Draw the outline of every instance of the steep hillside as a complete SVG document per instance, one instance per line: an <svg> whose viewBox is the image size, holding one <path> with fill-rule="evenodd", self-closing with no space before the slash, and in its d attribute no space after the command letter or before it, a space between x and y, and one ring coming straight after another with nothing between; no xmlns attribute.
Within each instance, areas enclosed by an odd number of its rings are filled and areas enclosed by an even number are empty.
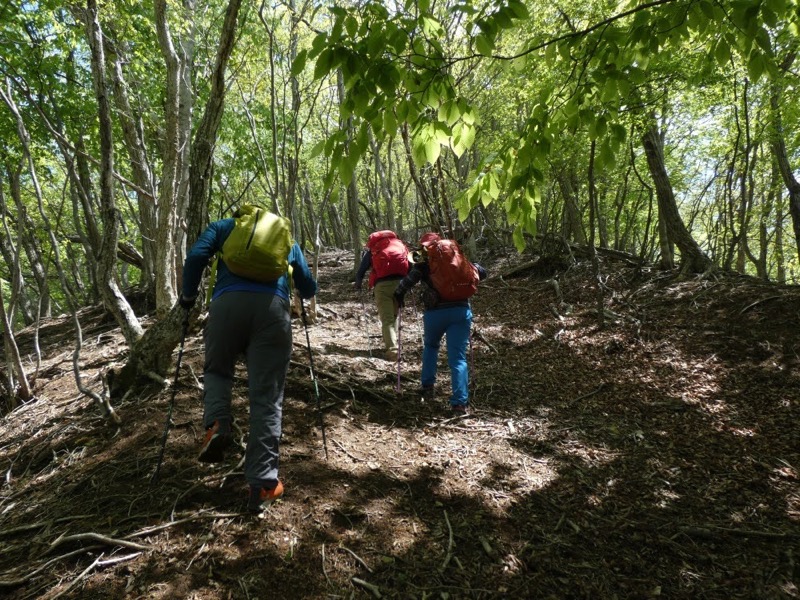
<svg viewBox="0 0 800 600"><path fill-rule="evenodd" d="M0 425L0 595L9 598L188 598L205 599L365 597L402 598L800 598L800 290L730 276L684 279L634 266L620 257L601 255L603 324L597 319L598 291L589 261L557 269L540 261L500 278L525 259L484 261L491 275L474 299L475 331L471 348L473 416L454 420L445 409L450 380L442 350L438 400L423 403L417 395L422 317L411 301L402 314L402 368L379 358L380 328L372 300L350 290L348 254L328 254L321 261L318 317L308 330L318 388L310 376L306 332L298 319L285 403L281 469L287 495L259 517L244 513L245 487L238 450L220 467L195 461L201 437L202 334L196 327L187 340L160 480L151 485L173 389L155 385L141 388L116 406L124 425L109 430L90 401L77 391L72 370L73 332L70 318L53 319L40 330L44 361L36 384L38 399L3 416ZM81 313L85 340L80 362L86 385L100 388L99 372L126 359L120 332L94 308ZM240 444L247 429L246 376L242 367L234 391ZM19 337L25 356L32 354L30 331ZM327 452L323 445L317 404L323 411Z"/></svg>

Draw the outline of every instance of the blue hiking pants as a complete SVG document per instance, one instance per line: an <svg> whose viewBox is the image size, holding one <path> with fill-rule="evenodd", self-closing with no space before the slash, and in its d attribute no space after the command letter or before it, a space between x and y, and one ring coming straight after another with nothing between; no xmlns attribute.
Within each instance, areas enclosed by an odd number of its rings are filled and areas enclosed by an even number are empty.
<svg viewBox="0 0 800 600"><path fill-rule="evenodd" d="M237 359L243 354L247 365L249 408L249 431L245 461L245 478L250 485L271 489L277 484L284 386L292 348L292 334L288 300L267 292L231 291L221 295L211 302L208 323L205 330L204 399L204 426L211 427L216 419L223 423L231 423L231 395Z"/></svg>
<svg viewBox="0 0 800 600"><path fill-rule="evenodd" d="M452 392L450 405L468 405L468 374L467 351L472 319L471 308L464 306L426 310L423 316L424 330L424 339L421 378L422 387L434 386L436 378L438 355L442 337L446 335L447 357L451 375Z"/></svg>

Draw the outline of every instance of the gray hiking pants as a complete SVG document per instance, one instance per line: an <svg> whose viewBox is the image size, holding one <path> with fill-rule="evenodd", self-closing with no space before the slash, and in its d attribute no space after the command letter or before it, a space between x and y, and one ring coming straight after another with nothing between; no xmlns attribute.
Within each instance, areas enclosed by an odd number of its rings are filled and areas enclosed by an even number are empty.
<svg viewBox="0 0 800 600"><path fill-rule="evenodd" d="M271 488L277 484L284 386L292 347L292 333L288 301L271 293L234 291L224 293L211 303L208 322L205 331L204 400L204 425L209 428L216 421L231 423L231 395L237 358L243 353L247 364L250 417L245 463L245 478L250 485Z"/></svg>

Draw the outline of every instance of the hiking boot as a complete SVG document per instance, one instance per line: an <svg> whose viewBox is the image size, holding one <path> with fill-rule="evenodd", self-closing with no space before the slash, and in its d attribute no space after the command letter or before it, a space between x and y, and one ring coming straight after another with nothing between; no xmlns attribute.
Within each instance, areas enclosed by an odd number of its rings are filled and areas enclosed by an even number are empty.
<svg viewBox="0 0 800 600"><path fill-rule="evenodd" d="M451 405L451 412L453 417L467 416L470 414L468 405L463 404L461 405Z"/></svg>
<svg viewBox="0 0 800 600"><path fill-rule="evenodd" d="M218 420L215 420L212 426L206 430L205 438L198 457L199 462L212 463L217 463L224 461L224 452L230 443L232 438L229 431L225 431L225 428L221 426Z"/></svg>
<svg viewBox="0 0 800 600"><path fill-rule="evenodd" d="M267 507L276 500L282 497L284 490L283 484L278 480L276 487L268 490L262 487L250 486L247 509L251 512L258 512Z"/></svg>
<svg viewBox="0 0 800 600"><path fill-rule="evenodd" d="M396 362L398 358L398 351L394 350L387 350L385 354L385 359L388 361L392 362Z"/></svg>
<svg viewBox="0 0 800 600"><path fill-rule="evenodd" d="M435 395L435 391L434 386L422 386L419 391L419 395L421 396L422 400L430 400L434 399Z"/></svg>

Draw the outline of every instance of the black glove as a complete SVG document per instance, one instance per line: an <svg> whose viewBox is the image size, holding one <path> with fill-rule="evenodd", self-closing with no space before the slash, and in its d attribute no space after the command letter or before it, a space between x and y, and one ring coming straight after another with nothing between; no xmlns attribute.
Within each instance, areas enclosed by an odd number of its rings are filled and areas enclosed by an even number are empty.
<svg viewBox="0 0 800 600"><path fill-rule="evenodd" d="M355 281L353 284L353 289L356 291L361 291L362 287L362 282L360 281Z"/></svg>
<svg viewBox="0 0 800 600"><path fill-rule="evenodd" d="M181 307L188 311L194 306L197 296L195 295L189 298L181 294L178 302Z"/></svg>
<svg viewBox="0 0 800 600"><path fill-rule="evenodd" d="M394 292L393 297L399 308L405 307L404 306L404 294L399 292Z"/></svg>

